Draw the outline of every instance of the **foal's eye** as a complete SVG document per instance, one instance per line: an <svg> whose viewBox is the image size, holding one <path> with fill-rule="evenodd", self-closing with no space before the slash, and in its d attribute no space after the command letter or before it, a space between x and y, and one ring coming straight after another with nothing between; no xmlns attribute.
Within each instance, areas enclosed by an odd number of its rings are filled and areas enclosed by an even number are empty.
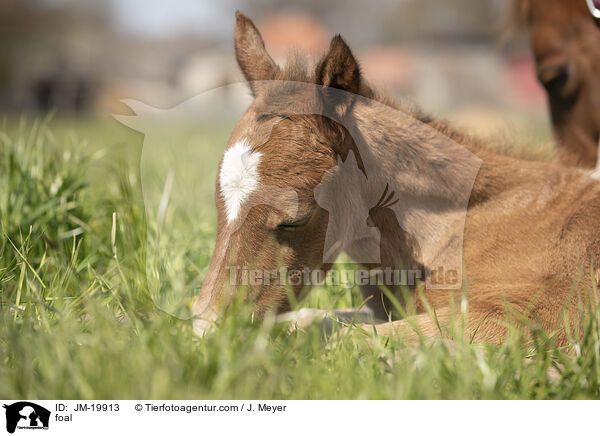
<svg viewBox="0 0 600 436"><path fill-rule="evenodd" d="M298 220L292 221L285 221L281 223L277 226L277 230L290 231L296 230L297 229L303 226L310 220L311 216L312 215L308 215L308 216L302 218Z"/></svg>
<svg viewBox="0 0 600 436"><path fill-rule="evenodd" d="M257 121L265 121L275 119L279 120L287 118L286 116L280 114L272 113L268 113L264 112L266 113L261 113L257 115Z"/></svg>

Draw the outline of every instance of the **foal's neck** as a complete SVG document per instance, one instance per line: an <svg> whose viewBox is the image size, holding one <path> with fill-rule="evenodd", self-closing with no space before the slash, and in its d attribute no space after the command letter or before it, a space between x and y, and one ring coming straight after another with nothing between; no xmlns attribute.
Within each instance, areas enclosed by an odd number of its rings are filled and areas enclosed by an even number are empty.
<svg viewBox="0 0 600 436"><path fill-rule="evenodd" d="M424 198L461 206L464 192L468 189L471 199L469 206L525 184L536 185L560 171L545 162L525 160L495 152L480 139L463 133L446 121L434 120L421 113L383 107L379 103L358 108L355 117L358 131L362 132L367 156L365 167L371 162L371 171L396 180L398 185L414 196L415 200Z"/></svg>
<svg viewBox="0 0 600 436"><path fill-rule="evenodd" d="M367 177L394 180L396 191L421 203L428 200L437 202L438 206L455 204L461 206L468 196L483 160L469 147L457 142L458 138L454 131L441 129L432 122L423 122L421 118L409 113L389 107L377 102L356 107L355 116L356 130L352 133L363 162Z"/></svg>
<svg viewBox="0 0 600 436"><path fill-rule="evenodd" d="M445 133L404 112L393 109L377 103L371 103L355 108L356 131L351 131L362 159L369 185L383 187L388 186L398 200L392 207L400 229L414 237L414 246L420 247L423 264L432 271L442 267L446 271L453 271L461 275L462 267L462 240L469 200L483 160L470 150ZM388 232L382 232L382 237L393 238ZM405 249L399 246L398 251Z"/></svg>

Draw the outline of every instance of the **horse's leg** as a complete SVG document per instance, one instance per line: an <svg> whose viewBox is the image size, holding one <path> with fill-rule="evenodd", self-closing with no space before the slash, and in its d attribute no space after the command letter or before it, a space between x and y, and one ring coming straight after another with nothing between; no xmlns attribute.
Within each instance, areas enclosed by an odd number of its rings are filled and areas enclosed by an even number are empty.
<svg viewBox="0 0 600 436"><path fill-rule="evenodd" d="M298 327L306 327L316 322L320 322L324 319L328 318L334 320L345 323L360 323L373 324L376 322L382 322L382 320L374 319L373 312L370 308L363 307L361 308L353 308L326 310L322 309L304 308L295 311L285 312L277 315L276 322L289 322Z"/></svg>

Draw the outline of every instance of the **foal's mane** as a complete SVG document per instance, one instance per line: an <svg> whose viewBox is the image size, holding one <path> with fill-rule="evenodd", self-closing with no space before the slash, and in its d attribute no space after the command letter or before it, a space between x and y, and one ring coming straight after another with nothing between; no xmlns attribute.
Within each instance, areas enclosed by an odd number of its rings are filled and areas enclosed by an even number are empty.
<svg viewBox="0 0 600 436"><path fill-rule="evenodd" d="M554 160L554 155L546 149L540 148L523 147L506 135L498 134L494 137L482 138L465 132L455 127L449 120L437 119L423 111L419 106L412 101L407 100L397 103L392 97L373 88L363 81L358 95L378 102L400 111L433 128L458 143L473 151L484 150L524 160L541 161ZM306 53L297 49L290 52L287 57L285 66L281 68L274 80L316 83L314 75L314 67ZM528 0L515 0L514 3L528 3Z"/></svg>

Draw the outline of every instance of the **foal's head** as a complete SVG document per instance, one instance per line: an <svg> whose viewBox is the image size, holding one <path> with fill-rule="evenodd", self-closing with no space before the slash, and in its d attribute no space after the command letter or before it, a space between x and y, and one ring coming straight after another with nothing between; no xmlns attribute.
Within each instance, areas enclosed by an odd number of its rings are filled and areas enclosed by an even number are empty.
<svg viewBox="0 0 600 436"><path fill-rule="evenodd" d="M598 144L600 133L600 57L600 28L585 2L600 6L599 0L517 0L515 4L518 16L530 29L532 45L536 60L538 79L547 92L556 137L563 163L591 167L596 165Z"/></svg>
<svg viewBox="0 0 600 436"><path fill-rule="evenodd" d="M313 93L289 89L301 82L340 89L356 94L366 94L369 90L362 84L358 66L349 48L339 36L332 39L329 50L312 72L299 59L293 56L282 70L267 53L261 35L249 18L239 12L236 16L235 53L240 67L249 84L254 100L232 132L219 168L215 192L215 200L218 212L218 225L216 245L209 270L194 306L196 332L202 332L211 326L221 308L242 291L242 297L251 299L259 316L270 310L282 310L288 306L288 290L299 294L303 281L283 281L284 271L311 269L320 265L323 259L323 248L328 220L328 213L316 203L314 193L325 173L335 165L339 155L348 155L350 136L341 125L315 112L314 107L320 105L342 118L351 108L351 102L340 99L333 103ZM303 112L303 105L312 107Z"/></svg>

